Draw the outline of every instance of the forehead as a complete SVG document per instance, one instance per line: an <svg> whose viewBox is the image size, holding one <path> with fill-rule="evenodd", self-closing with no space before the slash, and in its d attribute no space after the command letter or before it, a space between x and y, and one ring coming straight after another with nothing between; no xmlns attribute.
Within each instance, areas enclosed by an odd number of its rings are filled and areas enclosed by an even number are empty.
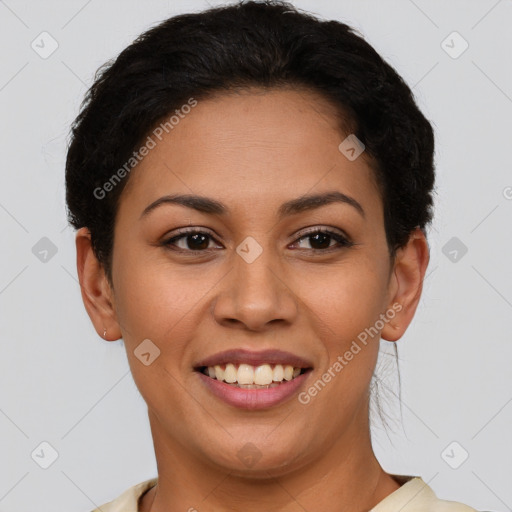
<svg viewBox="0 0 512 512"><path fill-rule="evenodd" d="M305 90L281 89L253 89L236 93L218 94L208 99L198 101L196 106L175 118L173 128L162 132L159 137L149 133L156 144L130 174L128 186L123 193L121 202L128 202L140 211L148 204L164 194L175 192L213 196L226 203L276 203L308 193L337 189L348 195L355 196L369 207L381 198L366 153L351 161L340 151L339 146L348 134L341 131L341 120L333 104L317 93Z"/></svg>

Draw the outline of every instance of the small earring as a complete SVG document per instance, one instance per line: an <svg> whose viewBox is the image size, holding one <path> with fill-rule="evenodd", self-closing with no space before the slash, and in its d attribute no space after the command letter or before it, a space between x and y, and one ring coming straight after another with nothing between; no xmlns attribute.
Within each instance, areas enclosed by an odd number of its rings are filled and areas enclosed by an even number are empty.
<svg viewBox="0 0 512 512"><path fill-rule="evenodd" d="M104 329L103 337L106 338L106 335L107 331L108 330Z"/></svg>

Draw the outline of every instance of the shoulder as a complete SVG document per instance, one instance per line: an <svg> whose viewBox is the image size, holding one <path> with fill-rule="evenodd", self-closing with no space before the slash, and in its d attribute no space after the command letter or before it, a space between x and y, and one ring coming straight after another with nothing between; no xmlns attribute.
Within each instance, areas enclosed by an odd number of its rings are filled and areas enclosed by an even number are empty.
<svg viewBox="0 0 512 512"><path fill-rule="evenodd" d="M396 512L397 509L403 512L478 512L477 510L463 503L438 498L431 487L423 481L421 477L400 477L404 483L401 487L389 495L372 509L370 512Z"/></svg>
<svg viewBox="0 0 512 512"><path fill-rule="evenodd" d="M438 499L435 505L435 509L434 507L431 512L478 512L477 510L463 503L453 501L445 500Z"/></svg>
<svg viewBox="0 0 512 512"><path fill-rule="evenodd" d="M108 502L93 510L92 512L138 512L138 503L139 499L143 494L157 483L157 476L139 483L127 489L120 495L112 501Z"/></svg>

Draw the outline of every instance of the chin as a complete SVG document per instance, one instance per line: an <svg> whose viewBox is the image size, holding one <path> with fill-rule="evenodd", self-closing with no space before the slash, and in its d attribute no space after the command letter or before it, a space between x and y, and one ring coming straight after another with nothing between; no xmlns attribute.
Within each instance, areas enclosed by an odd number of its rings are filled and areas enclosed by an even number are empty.
<svg viewBox="0 0 512 512"><path fill-rule="evenodd" d="M297 449L306 445L298 439L294 443L290 438L268 441L252 442L249 436L245 435L242 441L233 440L227 447L216 445L217 449L213 453L210 446L201 454L202 459L208 458L215 465L233 476L244 478L265 479L286 474L297 469L305 463L305 455Z"/></svg>

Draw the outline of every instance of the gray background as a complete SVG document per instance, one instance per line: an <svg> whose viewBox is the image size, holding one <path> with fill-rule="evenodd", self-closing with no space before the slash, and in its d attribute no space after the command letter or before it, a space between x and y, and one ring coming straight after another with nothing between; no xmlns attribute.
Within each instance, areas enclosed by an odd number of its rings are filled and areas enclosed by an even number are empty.
<svg viewBox="0 0 512 512"><path fill-rule="evenodd" d="M74 231L66 225L63 176L68 129L96 69L127 46L139 33L170 15L207 8L205 1L0 1L0 81L1 155L0 224L1 229L0 274L1 355L0 360L0 511L87 511L114 498L130 486L157 474L145 405L131 378L122 341L104 342L97 336L83 306L76 275ZM407 81L436 133L437 188L436 215L430 234L431 256L423 296L414 321L399 343L403 422L396 397L396 366L383 367L381 374L389 390L383 406L389 417L388 433L376 419L373 429L375 451L385 471L422 476L441 498L464 502L480 510L512 511L512 345L511 341L512 289L511 255L512 175L510 152L512 129L512 0L458 1L294 1L298 7L353 25ZM30 46L34 40L39 52L51 50L52 39L39 35L46 30L59 45L56 51L45 59ZM49 443L59 456L46 470L39 466L51 462L51 448L41 442ZM382 350L390 353L391 344L382 341Z"/></svg>

